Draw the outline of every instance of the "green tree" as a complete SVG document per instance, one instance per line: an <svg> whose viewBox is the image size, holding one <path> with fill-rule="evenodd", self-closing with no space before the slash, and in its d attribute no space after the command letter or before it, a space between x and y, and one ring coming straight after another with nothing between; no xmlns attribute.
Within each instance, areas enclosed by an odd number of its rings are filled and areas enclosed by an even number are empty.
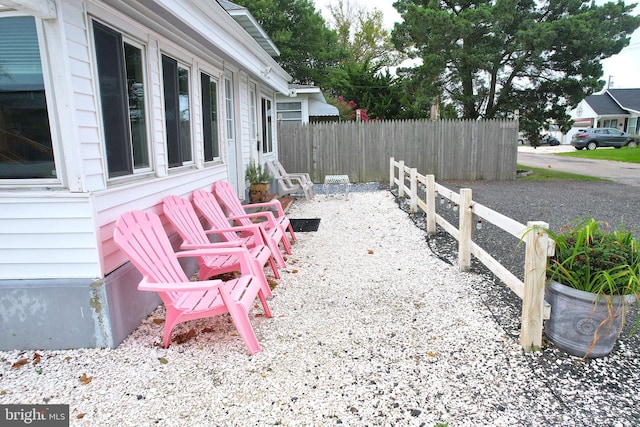
<svg viewBox="0 0 640 427"><path fill-rule="evenodd" d="M338 43L348 54L347 61L358 63L369 61L373 67L378 68L395 65L401 61L402 56L395 48L391 40L390 31L384 28L382 12L376 9L370 10L363 6L355 0L337 0L337 4L328 6L332 16L332 22L338 37Z"/></svg>
<svg viewBox="0 0 640 427"><path fill-rule="evenodd" d="M629 15L635 5L626 5L621 1L600 6L580 0L397 0L394 5L405 21L396 24L391 36L397 48L406 52L412 57L422 59L422 65L414 73L420 77L425 93L439 93L455 105L466 119L508 117L518 111L521 118L521 126L529 133L537 132L549 118L558 120L565 129L570 122L566 112L586 96L603 88L601 60L617 53L629 43L628 37L640 24L640 17Z"/></svg>
<svg viewBox="0 0 640 427"><path fill-rule="evenodd" d="M280 56L276 60L292 77L294 83L323 85L331 69L337 65L346 55L338 43L336 33L328 28L325 21L315 9L312 0L233 0L236 4L246 7L266 32L281 52Z"/></svg>
<svg viewBox="0 0 640 427"><path fill-rule="evenodd" d="M333 98L341 97L345 100L355 102L358 108L366 109L369 119L390 119L397 118L400 111L401 94L397 89L396 78L387 70L372 66L369 60L359 63L350 61L344 63L337 69L333 71L328 82L328 92Z"/></svg>

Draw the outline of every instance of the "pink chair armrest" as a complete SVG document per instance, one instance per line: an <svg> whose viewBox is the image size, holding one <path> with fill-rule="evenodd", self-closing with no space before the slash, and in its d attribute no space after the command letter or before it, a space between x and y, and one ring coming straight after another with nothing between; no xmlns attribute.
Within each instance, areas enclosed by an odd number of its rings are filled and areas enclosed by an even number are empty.
<svg viewBox="0 0 640 427"><path fill-rule="evenodd" d="M186 291L198 291L209 290L217 288L225 282L218 280L198 281L190 282L183 282L161 283L150 283L143 279L138 285L138 289L142 291L167 292L173 292L177 291L181 292Z"/></svg>
<svg viewBox="0 0 640 427"><path fill-rule="evenodd" d="M244 243L240 241L234 242L228 242L213 242L205 245L205 246L198 244L186 243L182 243L180 247L183 250L193 250L213 248L226 248L239 247L243 247Z"/></svg>
<svg viewBox="0 0 640 427"><path fill-rule="evenodd" d="M267 208L272 207L276 209L278 215L276 216L279 217L284 216L284 213L281 202L278 200L272 200L272 201L260 203L253 203L249 205L242 205L246 212L247 209L260 208Z"/></svg>
<svg viewBox="0 0 640 427"><path fill-rule="evenodd" d="M267 211L263 212L250 213L243 215L235 215L226 217L230 220L241 219L246 218L250 219L251 218L258 218L262 217L266 218L270 227L276 227L277 223L273 214L273 212Z"/></svg>

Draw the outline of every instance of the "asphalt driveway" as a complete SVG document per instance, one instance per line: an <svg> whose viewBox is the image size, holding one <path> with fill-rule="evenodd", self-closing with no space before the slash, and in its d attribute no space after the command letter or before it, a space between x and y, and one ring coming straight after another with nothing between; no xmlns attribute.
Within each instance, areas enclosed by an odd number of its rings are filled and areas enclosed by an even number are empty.
<svg viewBox="0 0 640 427"><path fill-rule="evenodd" d="M539 168L549 168L560 171L592 176L603 178L619 183L640 187L640 164L600 160L581 159L568 157L556 156L554 153L570 151L575 151L574 147L570 145L561 145L552 147L547 146L534 148L529 146L518 146L518 153L517 162L521 165Z"/></svg>

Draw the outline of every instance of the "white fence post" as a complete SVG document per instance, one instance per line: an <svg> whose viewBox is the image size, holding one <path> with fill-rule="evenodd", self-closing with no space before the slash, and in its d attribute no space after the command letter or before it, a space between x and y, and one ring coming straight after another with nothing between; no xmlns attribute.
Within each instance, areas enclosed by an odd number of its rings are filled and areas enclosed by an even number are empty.
<svg viewBox="0 0 640 427"><path fill-rule="evenodd" d="M436 204L435 195L435 176L431 174L426 176L427 183L426 186L426 193L427 215L427 233L430 235L434 235L436 232L436 215L435 202Z"/></svg>
<svg viewBox="0 0 640 427"><path fill-rule="evenodd" d="M410 207L410 211L412 214L417 212L418 203L417 202L418 195L417 168L410 168L410 188L411 196Z"/></svg>
<svg viewBox="0 0 640 427"><path fill-rule="evenodd" d="M527 231L524 237L525 249L524 291L522 309L520 343L525 351L530 351L540 349L542 345L542 339L544 308L544 297L546 277L547 256L550 252L550 241L547 231L548 223L537 221L529 221L527 225Z"/></svg>
<svg viewBox="0 0 640 427"><path fill-rule="evenodd" d="M400 160L402 161L399 161L399 182L398 197L402 198L404 197L405 189L405 167L404 160Z"/></svg>
<svg viewBox="0 0 640 427"><path fill-rule="evenodd" d="M473 215L471 206L472 200L472 189L460 189L460 195L459 218L459 267L460 271L469 271L471 264L471 249L472 227L472 219Z"/></svg>
<svg viewBox="0 0 640 427"><path fill-rule="evenodd" d="M394 157L390 157L390 169L389 173L390 183L390 189L393 189L395 185L395 161Z"/></svg>

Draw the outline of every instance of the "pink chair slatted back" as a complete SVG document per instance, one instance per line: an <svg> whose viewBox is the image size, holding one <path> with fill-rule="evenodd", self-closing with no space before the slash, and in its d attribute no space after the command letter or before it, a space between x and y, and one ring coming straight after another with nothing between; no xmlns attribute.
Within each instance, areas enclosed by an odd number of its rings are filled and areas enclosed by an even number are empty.
<svg viewBox="0 0 640 427"><path fill-rule="evenodd" d="M230 228L231 225L224 212L213 194L203 190L195 190L192 194L193 203L200 212L207 220L214 229ZM224 240L231 242L241 239L233 232L224 232L220 234Z"/></svg>
<svg viewBox="0 0 640 427"><path fill-rule="evenodd" d="M181 197L172 195L163 198L163 212L175 227L184 241L192 244L201 245L208 245L210 242L200 221L193 207L189 201Z"/></svg>
<svg viewBox="0 0 640 427"><path fill-rule="evenodd" d="M217 200L229 211L231 216L237 216L246 214L241 202L237 196L233 187L229 182L220 180L222 181L216 181L213 185L213 192ZM241 218L237 221L243 225L251 225L252 223L250 219L246 218Z"/></svg>
<svg viewBox="0 0 640 427"><path fill-rule="evenodd" d="M152 213L141 211L131 211L121 215L117 222L114 232L114 240L118 246L128 257L131 262L141 273L148 283L164 283L185 282L189 281L178 261L174 251L158 216Z"/></svg>

